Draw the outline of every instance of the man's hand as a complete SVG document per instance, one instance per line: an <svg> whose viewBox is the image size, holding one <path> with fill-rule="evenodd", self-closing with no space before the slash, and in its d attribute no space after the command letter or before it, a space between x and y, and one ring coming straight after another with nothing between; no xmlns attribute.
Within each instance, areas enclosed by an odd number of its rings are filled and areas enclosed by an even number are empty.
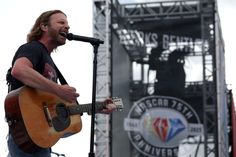
<svg viewBox="0 0 236 157"><path fill-rule="evenodd" d="M75 88L68 85L59 85L60 88L59 89L57 92L57 95L64 100L65 100L71 103L76 101L77 97L79 97L79 93L77 93Z"/></svg>
<svg viewBox="0 0 236 157"><path fill-rule="evenodd" d="M109 114L113 112L115 110L116 110L117 107L116 106L113 102L112 99L108 98L110 99L107 99L104 101L105 107L104 109L100 111L100 113Z"/></svg>

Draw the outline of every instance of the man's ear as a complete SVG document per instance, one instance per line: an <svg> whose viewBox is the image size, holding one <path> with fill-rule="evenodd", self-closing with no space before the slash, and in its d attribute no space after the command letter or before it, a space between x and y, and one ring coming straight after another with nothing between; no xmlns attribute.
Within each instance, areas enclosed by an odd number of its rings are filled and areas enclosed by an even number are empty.
<svg viewBox="0 0 236 157"><path fill-rule="evenodd" d="M47 25L45 24L41 24L40 27L42 31L46 31L47 29Z"/></svg>

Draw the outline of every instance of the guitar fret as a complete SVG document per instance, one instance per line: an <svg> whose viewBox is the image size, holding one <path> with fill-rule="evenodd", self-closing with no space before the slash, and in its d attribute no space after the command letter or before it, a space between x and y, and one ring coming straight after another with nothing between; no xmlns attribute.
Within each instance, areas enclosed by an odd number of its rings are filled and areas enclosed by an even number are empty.
<svg viewBox="0 0 236 157"><path fill-rule="evenodd" d="M69 106L69 110L71 115L80 114L84 112L86 112L90 113L92 109L92 104L83 104L79 105ZM104 103L96 103L95 106L95 110L96 112L103 109L104 107Z"/></svg>

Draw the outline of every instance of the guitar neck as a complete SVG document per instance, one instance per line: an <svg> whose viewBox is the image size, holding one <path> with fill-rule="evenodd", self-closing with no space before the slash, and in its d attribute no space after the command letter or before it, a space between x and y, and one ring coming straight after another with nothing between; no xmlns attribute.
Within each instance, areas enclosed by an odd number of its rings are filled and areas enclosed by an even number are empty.
<svg viewBox="0 0 236 157"><path fill-rule="evenodd" d="M90 113L91 113L92 109L92 104L90 103L88 104L82 104L78 105L78 104L72 106L68 106L70 107L68 108L71 115L81 114L85 112ZM95 111L99 111L103 109L104 107L104 103L100 102L102 103L98 103L98 101L95 105Z"/></svg>

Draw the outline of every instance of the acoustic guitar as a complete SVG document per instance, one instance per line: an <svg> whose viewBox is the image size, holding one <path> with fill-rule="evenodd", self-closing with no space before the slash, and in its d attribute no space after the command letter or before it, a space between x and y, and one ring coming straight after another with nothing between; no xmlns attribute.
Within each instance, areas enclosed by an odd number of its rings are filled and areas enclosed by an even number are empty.
<svg viewBox="0 0 236 157"><path fill-rule="evenodd" d="M66 137L72 135L81 131L82 127L81 114L84 112L91 112L92 104L86 104L80 105L76 103L69 103L61 99L55 95L50 93L35 89L27 86L24 86L16 90L12 91L6 96L5 103L5 112L6 120L8 123L10 131L16 144L24 151L29 152L33 152L41 148L48 148L53 146L62 137ZM118 98L113 98L112 101L116 106L116 110L121 110L123 107L122 99ZM106 104L104 103L96 103L95 108L96 111L102 110Z"/></svg>

